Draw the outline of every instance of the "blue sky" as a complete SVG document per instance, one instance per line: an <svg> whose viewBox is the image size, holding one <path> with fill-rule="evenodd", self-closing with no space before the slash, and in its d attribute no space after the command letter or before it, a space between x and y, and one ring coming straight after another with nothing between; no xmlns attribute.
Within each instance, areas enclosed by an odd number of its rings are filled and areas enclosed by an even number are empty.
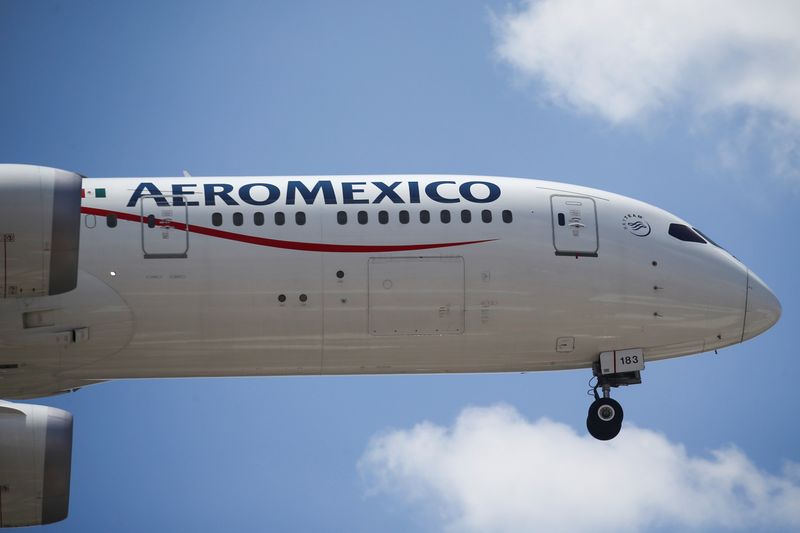
<svg viewBox="0 0 800 533"><path fill-rule="evenodd" d="M711 354L650 364L642 385L618 391L640 451L651 437L677 454L720 466L713 450L736 448L757 471L756 477L773 480L790 496L800 494L800 435L795 384L800 367L796 346L799 240L793 230L800 193L800 106L786 92L800 87L800 16L792 2L726 3L725 16L686 1L654 1L645 12L625 0L609 3L605 9L576 9L574 0L533 3L461 0L428 2L158 2L0 1L0 161L56 166L91 176L169 176L187 169L196 175L451 173L522 176L576 183L639 198L686 218L735 254L770 285L784 305L779 325L752 341ZM41 402L68 409L76 417L70 518L50 531L254 531L529 530L538 518L523 511L512 526L491 520L502 512L480 496L482 523L460 490L429 473L399 475L386 466L387 438L395 437L394 458L419 467L403 443L424 420L445 431L472 405L507 430L511 408L531 431L548 432L537 420L546 416L585 459L593 453L584 446L587 371L516 375L328 377L127 381L104 384ZM636 527L722 529L736 526L700 509L689 514L705 517L696 523L677 511L659 518L633 517ZM744 528L791 529L799 519L764 518L757 504L738 524ZM528 488L546 482L546 474L523 470ZM591 480L602 471L589 460L582 475ZM607 459L624 470L627 456L618 452ZM576 513L589 502L578 498L570 504ZM444 448L458 451L459 442L447 441ZM480 485L478 473L463 484Z"/></svg>

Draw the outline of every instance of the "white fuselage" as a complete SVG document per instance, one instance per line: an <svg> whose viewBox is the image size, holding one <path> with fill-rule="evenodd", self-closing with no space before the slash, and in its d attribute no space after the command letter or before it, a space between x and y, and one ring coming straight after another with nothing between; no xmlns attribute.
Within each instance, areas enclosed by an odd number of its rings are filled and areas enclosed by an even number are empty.
<svg viewBox="0 0 800 533"><path fill-rule="evenodd" d="M691 354L738 343L768 328L780 309L748 308L748 290L768 291L737 259L711 243L680 240L669 233L670 224L689 225L667 212L630 198L582 187L526 179L461 176L402 176L83 179L78 288L62 295L0 300L0 363L20 364L0 378L0 397L26 397L57 392L102 380L147 377L370 373L490 372L564 369L590 366L602 351L641 347L647 360ZM24 313L42 320L33 327L19 318Z"/></svg>

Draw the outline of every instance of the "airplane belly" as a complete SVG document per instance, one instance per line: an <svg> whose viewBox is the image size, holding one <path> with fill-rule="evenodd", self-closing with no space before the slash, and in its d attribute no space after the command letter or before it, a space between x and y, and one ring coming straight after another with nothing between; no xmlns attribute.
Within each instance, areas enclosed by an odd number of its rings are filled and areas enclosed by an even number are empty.
<svg viewBox="0 0 800 533"><path fill-rule="evenodd" d="M129 342L134 330L133 314L124 299L112 287L85 271L78 273L78 290L55 296L22 299L3 302L0 311L0 397L16 398L50 394L73 388L80 384L72 375L76 370L92 366L117 353Z"/></svg>
<svg viewBox="0 0 800 533"><path fill-rule="evenodd" d="M129 244L117 247L124 252L113 257L102 253L102 247L88 250L94 270L121 294L131 311L135 329L124 349L86 367L73 370L70 374L85 379L244 375L316 374L320 371L322 343L322 296L320 275L321 257L290 250L271 250L191 235L187 257L144 257L137 223L115 229Z"/></svg>
<svg viewBox="0 0 800 533"><path fill-rule="evenodd" d="M607 278L599 273L607 267L595 258L565 258L556 256L536 242L536 227L528 233L530 241L483 244L481 250L455 249L453 253L440 255L346 256L338 254L325 255L323 271L325 297L323 374L352 373L495 372L587 367L604 344L617 336L617 327L604 317L616 303L595 299L599 281ZM566 276L565 268L575 271Z"/></svg>

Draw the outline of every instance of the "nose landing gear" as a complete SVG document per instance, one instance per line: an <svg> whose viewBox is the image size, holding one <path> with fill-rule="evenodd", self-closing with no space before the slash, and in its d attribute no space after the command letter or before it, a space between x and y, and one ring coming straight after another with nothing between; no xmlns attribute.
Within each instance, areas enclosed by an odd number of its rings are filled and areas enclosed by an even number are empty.
<svg viewBox="0 0 800 533"><path fill-rule="evenodd" d="M610 388L641 383L640 371L624 372L613 374L601 374L599 363L595 363L593 368L594 376L598 380L591 391L595 399L589 407L587 418L587 429L594 438L605 441L612 439L618 435L621 429L624 413L621 404L610 397ZM602 398L598 392L598 388L602 388Z"/></svg>
<svg viewBox="0 0 800 533"><path fill-rule="evenodd" d="M597 439L603 441L612 439L617 436L620 431L624 415L622 407L617 401L609 397L603 397L596 400L590 405L587 417L587 428L590 434Z"/></svg>

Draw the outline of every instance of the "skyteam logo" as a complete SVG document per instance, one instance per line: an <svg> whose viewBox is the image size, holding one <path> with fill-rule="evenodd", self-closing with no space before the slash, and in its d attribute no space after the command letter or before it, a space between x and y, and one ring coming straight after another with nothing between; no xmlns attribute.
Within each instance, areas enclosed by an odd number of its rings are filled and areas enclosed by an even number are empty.
<svg viewBox="0 0 800 533"><path fill-rule="evenodd" d="M623 227L635 236L642 237L648 236L651 232L651 228L649 224L641 215L635 214L628 214L623 217L622 222Z"/></svg>

